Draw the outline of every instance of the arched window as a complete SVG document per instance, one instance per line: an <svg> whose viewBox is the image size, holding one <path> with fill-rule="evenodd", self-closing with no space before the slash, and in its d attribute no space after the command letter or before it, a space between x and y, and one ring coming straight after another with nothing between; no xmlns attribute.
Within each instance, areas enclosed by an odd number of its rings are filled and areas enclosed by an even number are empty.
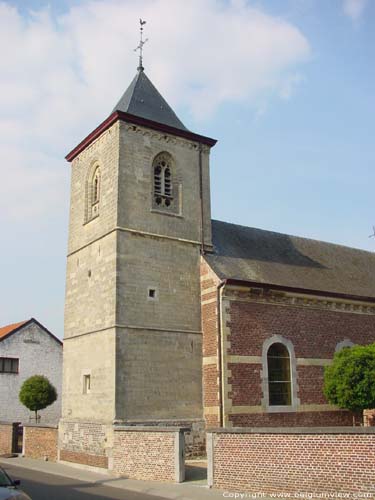
<svg viewBox="0 0 375 500"><path fill-rule="evenodd" d="M268 381L269 399L269 406L290 406L292 403L292 391L291 368L290 356L287 348L284 344L276 342L270 346L267 352Z"/></svg>
<svg viewBox="0 0 375 500"><path fill-rule="evenodd" d="M86 180L85 199L85 213L84 222L86 223L99 216L100 201L101 195L101 170L99 165L97 161L93 162L87 172Z"/></svg>
<svg viewBox="0 0 375 500"><path fill-rule="evenodd" d="M94 172L94 174L92 180L92 200L91 200L93 205L99 202L100 196L100 169L101 168L97 167Z"/></svg>
<svg viewBox="0 0 375 500"><path fill-rule="evenodd" d="M172 159L168 153L160 153L155 159L153 163L153 191L154 201L157 207L170 207L172 203L173 199L172 163Z"/></svg>

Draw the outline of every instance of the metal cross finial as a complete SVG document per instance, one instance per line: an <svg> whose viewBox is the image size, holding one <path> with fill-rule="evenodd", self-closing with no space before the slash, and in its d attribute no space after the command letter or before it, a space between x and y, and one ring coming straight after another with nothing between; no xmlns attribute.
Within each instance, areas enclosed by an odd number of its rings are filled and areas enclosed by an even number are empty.
<svg viewBox="0 0 375 500"><path fill-rule="evenodd" d="M146 40L143 40L143 27L146 23L147 22L139 18L140 28L140 42L138 46L133 50L135 51L139 50L139 65L137 69L138 71L142 71L144 70L143 63L143 48L144 44L148 41L148 37Z"/></svg>

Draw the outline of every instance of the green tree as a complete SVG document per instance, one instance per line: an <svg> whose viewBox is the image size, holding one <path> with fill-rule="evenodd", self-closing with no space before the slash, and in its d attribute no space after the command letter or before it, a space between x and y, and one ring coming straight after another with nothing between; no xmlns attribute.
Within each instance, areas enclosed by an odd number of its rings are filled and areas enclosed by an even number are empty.
<svg viewBox="0 0 375 500"><path fill-rule="evenodd" d="M20 389L19 398L22 404L27 407L30 411L34 411L36 422L39 420L38 411L43 409L52 404L57 398L57 393L55 388L45 376L38 375L34 375L25 380Z"/></svg>
<svg viewBox="0 0 375 500"><path fill-rule="evenodd" d="M350 410L354 413L353 420L354 423L355 416L359 416L362 424L363 420L363 410L368 409L375 408L375 344L371 344L366 346L360 346L346 347L335 354L332 364L325 368L324 377L324 394L329 402L341 408Z"/></svg>

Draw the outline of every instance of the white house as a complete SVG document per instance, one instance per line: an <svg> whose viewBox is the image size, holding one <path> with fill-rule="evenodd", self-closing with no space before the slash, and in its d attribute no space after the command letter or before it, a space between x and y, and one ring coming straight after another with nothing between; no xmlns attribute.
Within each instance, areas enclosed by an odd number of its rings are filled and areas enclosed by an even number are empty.
<svg viewBox="0 0 375 500"><path fill-rule="evenodd" d="M55 387L58 394L57 400L50 406L40 411L41 423L52 424L58 424L61 412L62 357L63 346L61 341L35 319L33 318L22 322L0 327L0 420L16 422L28 423L33 414L19 402L19 393L22 383L32 375L45 375Z"/></svg>

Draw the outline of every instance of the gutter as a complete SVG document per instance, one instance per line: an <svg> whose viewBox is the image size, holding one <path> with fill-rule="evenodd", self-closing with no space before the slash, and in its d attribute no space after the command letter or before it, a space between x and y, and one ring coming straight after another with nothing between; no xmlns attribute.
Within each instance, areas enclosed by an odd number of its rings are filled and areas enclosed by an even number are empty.
<svg viewBox="0 0 375 500"><path fill-rule="evenodd" d="M248 287L255 287L262 288L266 290L277 290L295 293L305 294L319 296L323 296L333 298L337 298L355 301L375 303L375 297L371 297L356 295L313 289L309 289L280 285L269 283L260 282L248 280L244 280L229 278L227 278L222 281L228 285L234 285Z"/></svg>
<svg viewBox="0 0 375 500"><path fill-rule="evenodd" d="M199 178L200 200L200 206L201 212L200 216L201 248L201 253L203 256L205 252L204 247L205 242L204 227L204 217L203 194L203 184L202 161L202 145L203 144L199 143L198 155L199 171Z"/></svg>
<svg viewBox="0 0 375 500"><path fill-rule="evenodd" d="M222 348L222 298L225 285L227 280L223 280L225 281L221 281L217 287L217 307L218 323L217 321L218 329L218 356L219 388L219 427L223 427L224 417L223 392L223 386L224 388L223 379L223 372L222 368L224 364L222 358L224 351Z"/></svg>

